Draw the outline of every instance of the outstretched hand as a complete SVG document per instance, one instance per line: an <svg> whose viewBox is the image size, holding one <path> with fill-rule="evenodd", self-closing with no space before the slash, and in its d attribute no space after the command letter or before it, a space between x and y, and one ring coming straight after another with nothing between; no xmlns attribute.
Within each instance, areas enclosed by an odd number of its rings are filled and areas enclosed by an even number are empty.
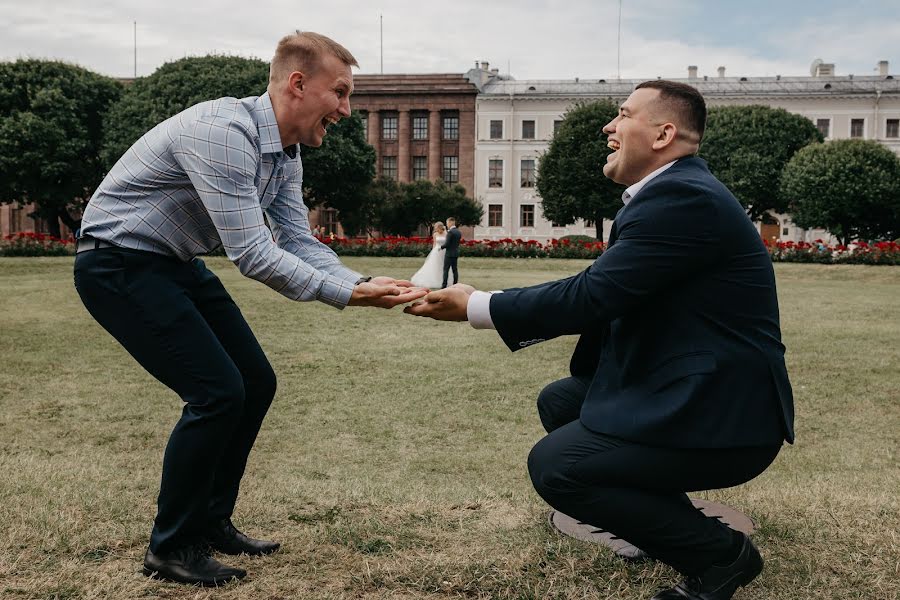
<svg viewBox="0 0 900 600"><path fill-rule="evenodd" d="M410 282L402 280L396 280L386 277L377 277L368 282L360 283L354 287L348 306L365 306L385 308L390 308L416 300L425 296L429 291L425 288L413 287Z"/></svg>
<svg viewBox="0 0 900 600"><path fill-rule="evenodd" d="M374 284L381 285L394 285L407 288L415 287L410 281L406 280L400 280L385 276L377 276L372 278L369 282Z"/></svg>
<svg viewBox="0 0 900 600"><path fill-rule="evenodd" d="M422 300L404 308L404 312L413 315L427 317L444 321L468 321L467 308L470 295L475 291L474 287L464 284L456 284L447 288L430 292Z"/></svg>

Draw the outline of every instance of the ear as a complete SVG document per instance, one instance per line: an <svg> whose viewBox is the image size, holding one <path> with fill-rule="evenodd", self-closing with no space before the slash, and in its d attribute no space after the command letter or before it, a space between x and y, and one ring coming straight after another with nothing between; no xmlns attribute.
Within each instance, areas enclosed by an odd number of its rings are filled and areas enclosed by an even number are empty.
<svg viewBox="0 0 900 600"><path fill-rule="evenodd" d="M306 76L301 71L294 71L289 75L288 84L288 90L290 94L302 99L305 94L304 87Z"/></svg>
<svg viewBox="0 0 900 600"><path fill-rule="evenodd" d="M667 122L659 126L659 127L656 139L654 141L652 146L654 150L661 150L671 145L676 140L678 132L676 127L672 122Z"/></svg>

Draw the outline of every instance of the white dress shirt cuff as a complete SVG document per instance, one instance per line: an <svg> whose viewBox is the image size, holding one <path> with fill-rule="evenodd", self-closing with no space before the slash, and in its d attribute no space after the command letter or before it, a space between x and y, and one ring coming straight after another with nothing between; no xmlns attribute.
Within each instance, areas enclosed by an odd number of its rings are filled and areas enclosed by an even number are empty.
<svg viewBox="0 0 900 600"><path fill-rule="evenodd" d="M488 292L478 291L474 291L470 296L467 306L467 317L471 326L476 329L495 329L490 313L490 300L493 293L503 293L500 291Z"/></svg>

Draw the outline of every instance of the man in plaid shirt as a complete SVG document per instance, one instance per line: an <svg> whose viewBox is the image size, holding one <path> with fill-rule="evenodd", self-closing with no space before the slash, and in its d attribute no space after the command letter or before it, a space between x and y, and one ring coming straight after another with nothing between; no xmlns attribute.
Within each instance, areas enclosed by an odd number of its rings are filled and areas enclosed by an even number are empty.
<svg viewBox="0 0 900 600"><path fill-rule="evenodd" d="M298 145L320 146L329 126L350 115L349 97L353 90L352 70L358 63L344 47L319 33L297 32L280 40L271 64L268 91L260 97L223 98L193 106L152 128L123 155L91 198L84 215L75 259L75 285L88 311L150 373L181 396L186 404L166 448L156 517L144 563L144 574L187 583L218 585L247 574L211 558L210 548L229 554L268 554L280 544L247 537L230 522L247 458L276 390L276 377L264 353L237 306L217 278L197 256L221 247L242 273L297 301L318 300L340 309L346 306L392 307L421 297L427 292L390 277L366 277L342 265L336 255L312 235L302 195L302 168Z"/></svg>

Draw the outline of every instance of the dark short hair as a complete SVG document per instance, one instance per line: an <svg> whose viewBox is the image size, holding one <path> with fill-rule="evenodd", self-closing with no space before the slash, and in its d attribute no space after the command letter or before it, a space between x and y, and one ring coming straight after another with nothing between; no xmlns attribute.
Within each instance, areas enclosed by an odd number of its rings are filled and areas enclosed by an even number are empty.
<svg viewBox="0 0 900 600"><path fill-rule="evenodd" d="M649 88L659 90L659 100L667 109L671 110L681 126L696 133L701 141L704 133L707 115L705 100L697 89L687 84L668 80L650 80L637 85L635 89Z"/></svg>

